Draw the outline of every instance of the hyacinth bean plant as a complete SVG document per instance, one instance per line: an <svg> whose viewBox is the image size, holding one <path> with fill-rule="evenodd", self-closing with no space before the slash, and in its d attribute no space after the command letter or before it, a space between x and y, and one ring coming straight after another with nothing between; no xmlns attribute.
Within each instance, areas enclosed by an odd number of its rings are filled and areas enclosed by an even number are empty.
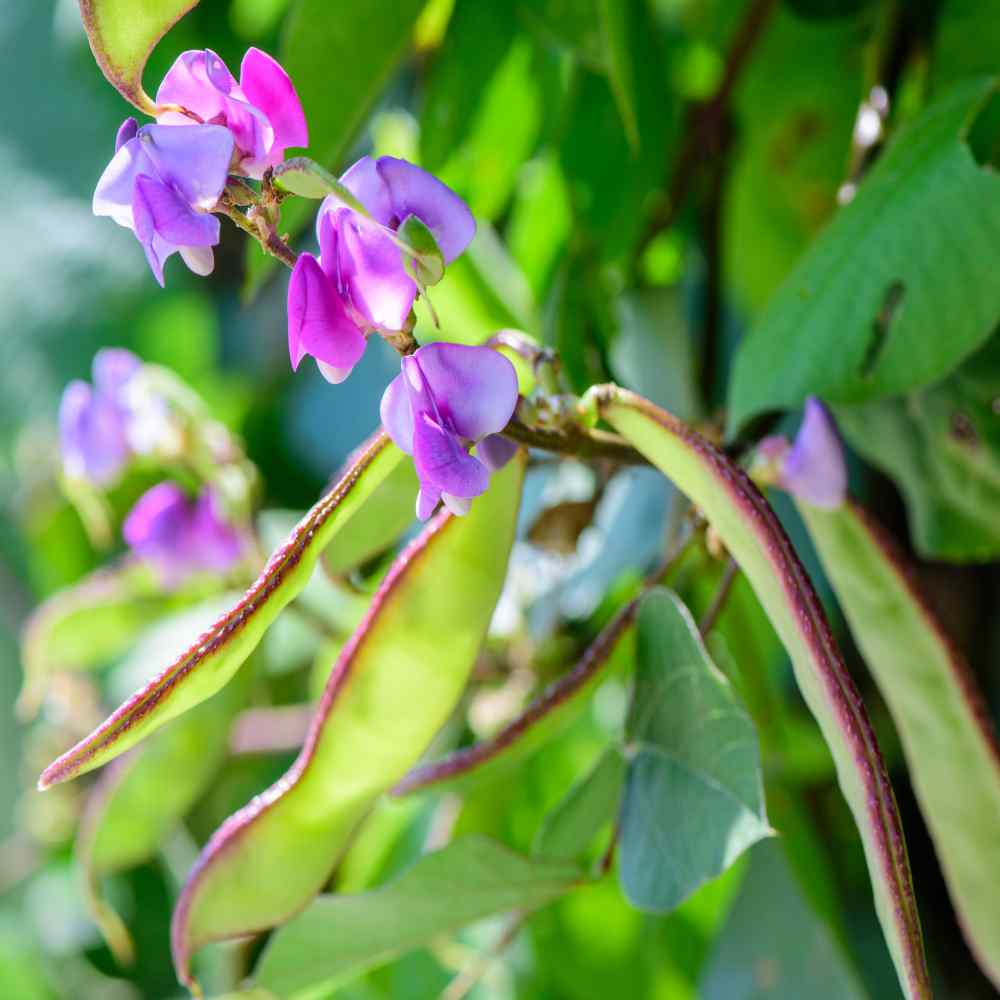
<svg viewBox="0 0 1000 1000"><path fill-rule="evenodd" d="M844 432L856 451L892 474L887 441L892 398L942 380L993 333L1000 311L995 289L940 308L911 284L910 251L883 235L889 276L853 266L852 241L865 240L895 204L885 191L947 154L950 165L921 188L929 230L949 214L973 212L1000 251L997 183L957 139L993 91L991 81L960 84L908 118L884 151L885 80L862 105L840 208L742 344L730 373L725 423L664 410L655 346L618 367L627 386L592 378L593 364L564 317L542 338L507 325L472 339L441 324L433 302L486 239L468 202L447 182L406 157L366 151L336 177L321 150L309 157L311 107L279 60L251 46L236 75L211 48L182 51L150 98L141 85L148 55L197 0L80 0L83 23L100 70L140 116L123 121L93 195L93 212L131 231L161 287L189 270L211 282L218 248L235 225L265 263L284 265L282 338L296 379L322 374L331 423L367 352L392 352L395 367L380 396L380 422L297 523L261 509L268 486L240 441L177 376L123 348L105 347L93 357L92 380L67 385L58 417L63 483L96 545L120 539L122 554L36 609L24 632L22 718L51 718L62 678L127 656L141 664L141 682L102 722L59 746L37 783L51 797L71 782L88 788L74 848L87 906L119 969L128 968L143 915L109 894L110 878L155 856L191 812L204 806L218 774L249 753L277 761L172 868L178 880L169 933L160 935L179 983L193 995L269 998L396 995L351 991L369 970L426 947L455 974L442 996L517 996L490 972L555 901L598 899L694 927L705 939L685 987L648 988L654 997L831 996L931 996L952 956L925 952L922 891L907 857L910 828L925 823L964 941L985 977L1000 986L1000 760L988 708L969 665L926 598L899 541L851 496ZM636 474L672 506L669 521L624 574L604 581L566 654L524 638L557 630L508 622L597 533L600 494ZM896 974L876 987L857 970L849 937L815 885L801 892L802 851L823 851L823 835L810 834L791 759L793 724L840 789L836 804L869 888L859 920L880 928L877 962ZM714 99L694 106L693 136L716 128L716 140L681 151L670 204L652 204L651 240L668 229L693 173L729 153L724 104L776 4L748 2ZM654 143L633 90L642 2L579 4L599 32L608 83L627 144ZM783 892L802 909L788 947L816 960L740 959ZM503 818L528 768L545 768L551 791L527 834ZM308 696L267 667L269 650L305 640L315 664ZM539 504L537 476L598 481L597 497ZM488 919L490 943L458 962L439 944ZM116 521L106 498L132 475L145 477L130 509ZM857 678L862 658L881 693L874 722ZM850 289L835 318L824 317L822 297L836 281ZM889 769L913 788L916 805L900 811ZM899 308L933 312L942 329L916 325ZM762 648L794 677L794 687L769 674ZM329 64L324 100L339 102L337 65ZM585 269L563 278L588 302ZM499 662L512 671L504 685L482 680ZM452 23L472 15L473 0L456 0ZM684 948L674 923L657 948ZM954 207L975 189L989 208ZM315 239L292 231L315 211ZM705 347L710 394L718 345ZM624 524L639 514L626 502L612 515ZM99 637L84 650L76 638L83 627ZM536 990L524 996L604 995ZM545 614L573 620L568 604Z"/></svg>

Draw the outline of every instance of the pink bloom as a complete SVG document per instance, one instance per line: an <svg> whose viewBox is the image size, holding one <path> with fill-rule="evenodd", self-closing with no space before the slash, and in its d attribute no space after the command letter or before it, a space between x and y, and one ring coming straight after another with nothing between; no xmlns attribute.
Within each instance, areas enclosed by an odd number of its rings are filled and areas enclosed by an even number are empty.
<svg viewBox="0 0 1000 1000"><path fill-rule="evenodd" d="M227 573L242 558L245 542L235 528L225 520L220 510L218 498L211 488L205 488L196 499L190 499L174 482L163 482L147 491L136 503L126 519L123 528L123 538L136 555L154 566L166 586L176 586L196 572Z"/></svg>
<svg viewBox="0 0 1000 1000"><path fill-rule="evenodd" d="M332 195L324 200L316 222L321 255L301 254L291 277L288 294L289 351L294 369L305 355L313 355L325 377L332 382L343 381L364 352L366 334L374 330L397 331L405 328L418 289L391 234L410 216L415 216L431 231L447 264L462 252L475 234L475 222L466 204L442 182L407 161L388 157L362 158L344 174L340 181L366 208L372 218L365 218Z"/></svg>
<svg viewBox="0 0 1000 1000"><path fill-rule="evenodd" d="M156 103L178 105L198 116L205 123L225 126L232 134L235 144L232 171L260 179L267 168L281 162L288 147L308 145L308 131L300 101L288 75L276 60L257 48L250 48L244 56L238 83L219 56L210 50L191 50L181 54L163 79L156 96ZM191 117L169 110L157 118L162 124L191 125Z"/></svg>
<svg viewBox="0 0 1000 1000"><path fill-rule="evenodd" d="M847 471L841 442L833 419L827 408L814 396L806 400L802 423L792 445L781 435L770 436L761 441L758 447L759 460L773 467L777 484L795 497L819 508L835 509L845 501L847 493Z"/></svg>

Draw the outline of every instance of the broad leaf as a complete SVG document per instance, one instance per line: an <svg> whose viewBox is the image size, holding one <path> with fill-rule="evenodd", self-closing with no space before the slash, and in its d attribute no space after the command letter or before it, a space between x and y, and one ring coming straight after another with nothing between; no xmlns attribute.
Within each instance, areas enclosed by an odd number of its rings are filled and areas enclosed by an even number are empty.
<svg viewBox="0 0 1000 1000"><path fill-rule="evenodd" d="M558 859L528 859L483 836L474 835L457 840L439 851L423 857L400 877L386 886L359 894L320 897L272 938L262 957L255 978L261 986L288 1000L322 995L350 976L486 917L515 910L532 910L562 895L584 879L576 864Z"/></svg>
<svg viewBox="0 0 1000 1000"><path fill-rule="evenodd" d="M393 795L400 796L428 789L436 792L444 788L455 788L472 779L478 783L503 774L547 743L575 718L607 674L617 655L630 656L635 603L624 608L605 628L573 669L554 682L517 718L492 738L457 751L441 759L413 768L392 790Z"/></svg>
<svg viewBox="0 0 1000 1000"><path fill-rule="evenodd" d="M834 403L853 403L880 398L929 384L952 370L993 332L1000 309L1000 285L992 279L992 263L1000 253L1000 178L977 164L963 137L971 120L993 90L992 80L977 80L954 87L897 136L864 181L852 202L839 211L770 301L769 306L738 352L731 387L729 421L733 431L759 412L798 405L811 393Z"/></svg>
<svg viewBox="0 0 1000 1000"><path fill-rule="evenodd" d="M669 913L702 884L725 871L743 851L772 832L766 817L757 737L752 721L735 698L728 682L711 660L688 610L673 592L657 588L642 598L637 622L637 663L633 703L626 725L629 754L628 775L621 817L620 878L629 901L643 909Z"/></svg>
<svg viewBox="0 0 1000 1000"><path fill-rule="evenodd" d="M190 876L174 914L172 939L175 964L181 981L190 984L189 955L205 943L255 932L285 921L323 887L349 835L377 799L412 766L448 717L466 684L499 597L514 536L525 462L523 454L493 477L488 492L474 501L468 516L438 515L398 558L372 602L369 611L334 666L301 754L283 778L227 821L210 840Z"/></svg>
<svg viewBox="0 0 1000 1000"><path fill-rule="evenodd" d="M128 932L100 893L100 877L138 865L151 858L214 777L226 755L230 723L246 698L247 683L236 683L153 737L149 742L108 769L90 795L77 838L75 852L84 869L91 911L119 960L127 959L131 951ZM151 629L140 645L143 656L154 646L175 647L195 630L208 626L219 613L219 599L165 621Z"/></svg>
<svg viewBox="0 0 1000 1000"><path fill-rule="evenodd" d="M598 832L615 817L622 791L625 774L625 762L619 747L610 747L600 757L591 771L567 792L564 798L546 818L533 844L533 854L541 857L571 859L578 857L586 850Z"/></svg>
<svg viewBox="0 0 1000 1000"><path fill-rule="evenodd" d="M751 851L749 868L735 903L719 935L700 981L698 996L706 1000L731 1000L738 997L759 1000L799 1000L807 996L814 1000L864 1000L867 994L839 948L834 936L811 909L797 885L779 842L761 843Z"/></svg>
<svg viewBox="0 0 1000 1000"><path fill-rule="evenodd" d="M1000 426L994 402L1000 397L1000 337L996 337L944 381L901 398L888 399L859 406L837 408L838 422L853 446L867 459L896 481L906 500L915 548L927 558L955 561L987 561L1000 557Z"/></svg>
<svg viewBox="0 0 1000 1000"><path fill-rule="evenodd" d="M271 557L263 571L241 600L209 629L197 637L190 648L161 671L97 729L47 768L38 782L41 789L97 768L125 751L160 726L211 696L227 683L255 648L283 608L303 590L324 547L341 529L403 457L383 432L379 432L359 453L337 484L305 515L284 544Z"/></svg>
<svg viewBox="0 0 1000 1000"><path fill-rule="evenodd" d="M142 88L142 75L146 62L155 45L180 18L197 5L198 0L80 0L81 15L94 56L106 78L130 103L146 114L155 115L157 106Z"/></svg>
<svg viewBox="0 0 1000 1000"><path fill-rule="evenodd" d="M905 752L909 773L937 852L962 929L981 966L1000 988L1000 909L997 905L996 886L1000 884L1000 754L983 698L967 665L917 588L917 582L894 541L872 516L851 503L831 512L804 506L799 508L857 642L891 712Z"/></svg>
<svg viewBox="0 0 1000 1000"><path fill-rule="evenodd" d="M927 997L930 993L919 924L901 824L889 779L868 715L834 641L814 589L772 510L740 468L681 422L632 393L611 386L595 388L592 397L601 415L666 474L701 510L749 580L791 658L800 690L821 728L835 760L840 786L852 811L866 855L879 918L903 988L908 997Z"/></svg>

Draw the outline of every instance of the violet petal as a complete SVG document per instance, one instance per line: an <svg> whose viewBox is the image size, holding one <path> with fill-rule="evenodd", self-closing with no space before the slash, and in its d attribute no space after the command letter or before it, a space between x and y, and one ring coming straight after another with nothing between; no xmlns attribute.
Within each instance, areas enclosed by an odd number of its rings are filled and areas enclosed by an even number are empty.
<svg viewBox="0 0 1000 1000"><path fill-rule="evenodd" d="M477 440L504 429L512 416L517 403L518 385L515 369L509 360L492 348L444 343L434 343L419 349L415 356L439 408L442 418L461 436L470 440Z"/></svg>
<svg viewBox="0 0 1000 1000"><path fill-rule="evenodd" d="M434 176L405 160L383 156L377 160L377 170L389 189L393 216L399 221L411 214L416 215L432 232L446 263L450 263L463 252L475 235L476 225L468 206L456 193Z"/></svg>
<svg viewBox="0 0 1000 1000"><path fill-rule="evenodd" d="M791 493L816 507L831 509L838 507L845 501L847 489L847 475L843 449L832 417L824 405L813 396L806 400L803 421L783 465L780 484Z"/></svg>
<svg viewBox="0 0 1000 1000"><path fill-rule="evenodd" d="M250 47L242 60L240 75L240 85L248 101L268 118L274 132L275 162L280 161L286 148L292 146L304 147L308 145L308 129L300 100L288 75L278 62L258 48Z"/></svg>
<svg viewBox="0 0 1000 1000"><path fill-rule="evenodd" d="M383 395L380 406L380 415L383 426L397 447L407 454L413 454L413 433L414 421L405 379L405 375L401 373L390 382Z"/></svg>

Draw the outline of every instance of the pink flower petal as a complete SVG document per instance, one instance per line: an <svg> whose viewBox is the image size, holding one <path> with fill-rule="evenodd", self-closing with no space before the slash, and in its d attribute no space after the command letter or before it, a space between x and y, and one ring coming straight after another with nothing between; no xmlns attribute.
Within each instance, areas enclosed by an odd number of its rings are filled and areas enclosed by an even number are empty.
<svg viewBox="0 0 1000 1000"><path fill-rule="evenodd" d="M277 163L282 157L286 148L292 146L304 147L308 145L308 131L305 117L300 100L288 75L276 60L259 49L251 47L244 56L240 72L240 85L249 103L260 110L268 119L273 129Z"/></svg>

